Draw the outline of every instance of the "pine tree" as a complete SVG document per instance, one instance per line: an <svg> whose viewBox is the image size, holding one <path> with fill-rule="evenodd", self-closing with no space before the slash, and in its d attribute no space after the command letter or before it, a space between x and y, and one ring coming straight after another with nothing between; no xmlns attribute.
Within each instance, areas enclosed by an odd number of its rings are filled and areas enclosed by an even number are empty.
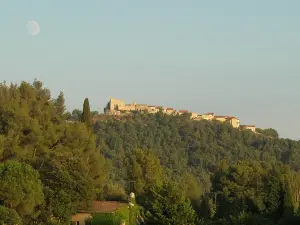
<svg viewBox="0 0 300 225"><path fill-rule="evenodd" d="M60 93L55 102L55 106L58 114L61 116L64 114L66 109L65 104L65 100L63 92L60 92Z"/></svg>
<svg viewBox="0 0 300 225"><path fill-rule="evenodd" d="M84 101L83 108L82 118L82 122L85 123L86 127L90 130L92 126L91 114L90 110L89 101L87 97Z"/></svg>

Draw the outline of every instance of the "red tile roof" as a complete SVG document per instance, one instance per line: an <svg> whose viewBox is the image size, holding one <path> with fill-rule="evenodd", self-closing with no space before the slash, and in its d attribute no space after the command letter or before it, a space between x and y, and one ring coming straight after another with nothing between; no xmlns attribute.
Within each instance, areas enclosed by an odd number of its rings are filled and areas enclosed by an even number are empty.
<svg viewBox="0 0 300 225"><path fill-rule="evenodd" d="M87 210L83 210L92 213L92 212L97 213L109 213L114 212L120 208L121 206L125 205L123 202L123 204L116 201L93 201L91 207Z"/></svg>
<svg viewBox="0 0 300 225"><path fill-rule="evenodd" d="M180 113L188 113L188 110L179 110Z"/></svg>

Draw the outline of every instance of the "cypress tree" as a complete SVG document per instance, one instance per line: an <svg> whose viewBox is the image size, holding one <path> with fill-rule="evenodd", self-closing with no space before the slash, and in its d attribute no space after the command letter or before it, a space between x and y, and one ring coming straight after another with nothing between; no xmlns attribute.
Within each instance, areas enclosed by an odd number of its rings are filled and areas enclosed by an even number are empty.
<svg viewBox="0 0 300 225"><path fill-rule="evenodd" d="M90 130L92 126L92 122L91 117L90 107L88 98L87 97L84 101L83 108L82 118L82 122L85 123L86 127Z"/></svg>

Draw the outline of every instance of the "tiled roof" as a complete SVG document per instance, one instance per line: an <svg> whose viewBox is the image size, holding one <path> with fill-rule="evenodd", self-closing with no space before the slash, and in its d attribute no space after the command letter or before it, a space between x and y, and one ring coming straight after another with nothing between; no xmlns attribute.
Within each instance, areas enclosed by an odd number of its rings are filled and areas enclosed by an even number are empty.
<svg viewBox="0 0 300 225"><path fill-rule="evenodd" d="M233 119L237 119L238 121L238 118L234 117L229 117L227 118L228 120Z"/></svg>
<svg viewBox="0 0 300 225"><path fill-rule="evenodd" d="M122 204L116 201L94 201L91 206L87 211L91 213L93 212L102 213L109 213L114 212L120 208L120 207L125 204Z"/></svg>
<svg viewBox="0 0 300 225"><path fill-rule="evenodd" d="M179 110L179 112L183 113L187 113L189 111L187 110Z"/></svg>
<svg viewBox="0 0 300 225"><path fill-rule="evenodd" d="M215 116L215 118L230 118L232 117L226 116Z"/></svg>

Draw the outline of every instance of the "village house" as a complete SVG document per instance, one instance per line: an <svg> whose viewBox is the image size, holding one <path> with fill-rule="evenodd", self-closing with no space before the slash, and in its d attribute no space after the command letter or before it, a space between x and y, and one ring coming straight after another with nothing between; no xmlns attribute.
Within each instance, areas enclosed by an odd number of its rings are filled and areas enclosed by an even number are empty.
<svg viewBox="0 0 300 225"><path fill-rule="evenodd" d="M240 128L243 129L251 130L252 132L256 132L256 126L254 125L241 125Z"/></svg>
<svg viewBox="0 0 300 225"><path fill-rule="evenodd" d="M238 128L239 128L240 124L240 120L238 118L234 117L229 117L228 119L227 117L227 122L231 125L233 126L231 127Z"/></svg>
<svg viewBox="0 0 300 225"><path fill-rule="evenodd" d="M194 112L192 112L191 115L191 119L194 119L198 117L198 114Z"/></svg>
<svg viewBox="0 0 300 225"><path fill-rule="evenodd" d="M176 114L176 110L172 108L166 108L166 114L169 115L175 115Z"/></svg>
<svg viewBox="0 0 300 225"><path fill-rule="evenodd" d="M108 103L106 108L104 110L105 114L108 115L120 116L126 114L130 113L132 111L145 111L154 114L160 112L164 113L168 115L178 115L189 114L189 110L179 110L177 113L176 109L159 106L150 105L144 104L136 104L136 101L131 104L125 104L125 102L121 100L113 98L110 98L110 102ZM236 128L240 127L240 121L238 118L231 116L217 116L213 113L207 113L199 115L197 113L193 112L190 114L192 120L206 120L210 121L215 120L229 124ZM243 128L245 129L249 129L255 132L255 126L250 126L244 125Z"/></svg>
<svg viewBox="0 0 300 225"><path fill-rule="evenodd" d="M148 106L147 110L148 110L149 113L154 113L154 114L160 111L159 110L159 109L156 108L156 106Z"/></svg>
<svg viewBox="0 0 300 225"><path fill-rule="evenodd" d="M225 122L231 125L233 126L231 127L238 128L240 126L240 122L238 118L230 116L215 116L214 119L221 122Z"/></svg>
<svg viewBox="0 0 300 225"><path fill-rule="evenodd" d="M178 115L188 114L190 112L187 110L179 110L178 113Z"/></svg>
<svg viewBox="0 0 300 225"><path fill-rule="evenodd" d="M136 104L136 109L134 110L139 111L148 111L148 105L146 104Z"/></svg>
<svg viewBox="0 0 300 225"><path fill-rule="evenodd" d="M206 114L202 114L198 116L202 119L209 120L210 121L214 119L215 115L214 113L204 113Z"/></svg>
<svg viewBox="0 0 300 225"><path fill-rule="evenodd" d="M215 116L214 119L215 120L222 122L226 122L228 118L228 116Z"/></svg>

